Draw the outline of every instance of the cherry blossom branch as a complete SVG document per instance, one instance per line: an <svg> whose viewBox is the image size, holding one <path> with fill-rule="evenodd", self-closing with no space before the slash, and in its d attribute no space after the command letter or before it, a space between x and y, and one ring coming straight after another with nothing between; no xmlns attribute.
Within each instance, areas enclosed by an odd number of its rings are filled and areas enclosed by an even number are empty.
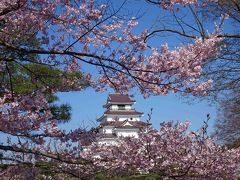
<svg viewBox="0 0 240 180"><path fill-rule="evenodd" d="M92 162L84 159L73 160L72 158L66 158L62 155L58 154L45 153L41 151L32 149L26 149L10 146L0 145L0 149L5 151L18 152L31 154L38 155L48 158L49 158L62 162L72 164L85 164L90 163Z"/></svg>
<svg viewBox="0 0 240 180"><path fill-rule="evenodd" d="M13 4L13 5L9 3L10 4L6 3L7 5L7 7L1 10L0 15L1 16L5 15L11 12L19 10L20 8L24 6L24 0L18 0L17 2Z"/></svg>
<svg viewBox="0 0 240 180"><path fill-rule="evenodd" d="M125 0L115 12L109 16L103 19L97 23L87 31L83 34L76 40L65 49L64 52L68 51L71 47L75 45L78 41L87 35L94 30L94 28L98 27L99 25L105 22L119 13L119 12L122 8L126 2L128 0Z"/></svg>

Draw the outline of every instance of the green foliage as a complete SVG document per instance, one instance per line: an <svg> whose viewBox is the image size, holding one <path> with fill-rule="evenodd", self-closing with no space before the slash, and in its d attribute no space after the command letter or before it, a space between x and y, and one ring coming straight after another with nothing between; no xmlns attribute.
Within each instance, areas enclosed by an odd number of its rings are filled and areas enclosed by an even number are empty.
<svg viewBox="0 0 240 180"><path fill-rule="evenodd" d="M48 102L50 103L54 103L54 102L59 100L58 96L57 96L53 94L49 93L45 95Z"/></svg>
<svg viewBox="0 0 240 180"><path fill-rule="evenodd" d="M105 180L107 178L105 174L102 172L98 172L95 177L96 180Z"/></svg>
<svg viewBox="0 0 240 180"><path fill-rule="evenodd" d="M56 119L60 122L68 122L70 120L71 116L71 106L67 104L56 105L54 104L50 106L50 109L53 115L54 119Z"/></svg>
<svg viewBox="0 0 240 180"><path fill-rule="evenodd" d="M160 176L153 174L144 174L140 175L135 175L129 176L115 177L111 179L118 180L161 180L163 179L162 176ZM95 179L98 180L104 180L109 179L105 173L101 172L100 172L96 174Z"/></svg>
<svg viewBox="0 0 240 180"><path fill-rule="evenodd" d="M44 65L34 63L28 64L24 64L20 65L12 62L8 64L10 70L12 71L8 72L4 72L0 73L0 79L3 81L1 82L15 93L13 94L19 95L28 94L41 88L46 87L54 89L61 89L61 91L68 91L75 88L79 86L86 86L89 84L87 81L81 80L82 78L82 73L78 72L64 72L59 69ZM75 84L65 87L65 85L64 84L66 80L71 81L75 79L80 79L78 83L73 83Z"/></svg>
<svg viewBox="0 0 240 180"><path fill-rule="evenodd" d="M140 175L125 177L119 177L115 180L161 180L164 178L160 177L156 176L156 175L147 174L145 175Z"/></svg>
<svg viewBox="0 0 240 180"><path fill-rule="evenodd" d="M8 69L12 69L11 70L0 73L0 80L3 87L11 90L15 96L20 95L29 94L39 89L46 88L54 89L58 89L61 91L69 91L75 88L80 87L87 87L89 84L86 80L81 80L83 76L81 72L65 72L60 69L45 65L37 63L17 64L19 63L13 62L8 62ZM69 104L64 104L58 105L54 103L58 101L58 97L50 92L46 92L46 98L50 105L50 109L53 115L53 118L58 120L60 122L68 122L71 117L71 108ZM65 86L66 80L71 82L76 79L79 80L71 85Z"/></svg>
<svg viewBox="0 0 240 180"><path fill-rule="evenodd" d="M41 175L54 176L54 171L53 173L52 167L53 165L46 161L47 162L43 162L37 161L35 164L36 168L37 166L39 170L39 172Z"/></svg>

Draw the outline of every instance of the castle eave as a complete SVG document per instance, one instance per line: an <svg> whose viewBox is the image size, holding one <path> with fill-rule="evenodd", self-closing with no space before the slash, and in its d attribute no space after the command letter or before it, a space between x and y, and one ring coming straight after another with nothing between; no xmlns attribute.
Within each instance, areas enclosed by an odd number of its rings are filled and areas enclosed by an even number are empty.
<svg viewBox="0 0 240 180"><path fill-rule="evenodd" d="M151 125L152 124L144 122L138 121L110 121L102 123L101 124L102 128L104 126L112 126L116 128L131 128L129 127L134 128L144 128Z"/></svg>
<svg viewBox="0 0 240 180"><path fill-rule="evenodd" d="M104 112L104 114L109 115L142 115L143 113L142 112L132 111L125 111L127 110L123 111L112 111L106 110L108 111Z"/></svg>
<svg viewBox="0 0 240 180"><path fill-rule="evenodd" d="M102 134L97 137L101 138L108 139L113 139L117 138L117 135L115 134Z"/></svg>

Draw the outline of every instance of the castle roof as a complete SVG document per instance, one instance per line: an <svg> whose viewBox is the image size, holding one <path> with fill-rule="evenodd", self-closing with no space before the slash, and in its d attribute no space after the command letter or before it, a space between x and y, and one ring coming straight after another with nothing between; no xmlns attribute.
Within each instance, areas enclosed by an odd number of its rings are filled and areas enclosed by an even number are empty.
<svg viewBox="0 0 240 180"><path fill-rule="evenodd" d="M96 137L101 138L112 138L110 139L115 138L113 139L117 138L117 135L114 133L110 133L112 134L100 134Z"/></svg>
<svg viewBox="0 0 240 180"><path fill-rule="evenodd" d="M136 110L106 110L103 115L99 118L98 117L97 121L101 121L105 116L110 116L108 115L113 116L131 116L129 117L134 116L141 116L145 113L134 111Z"/></svg>
<svg viewBox="0 0 240 180"><path fill-rule="evenodd" d="M117 111L111 110L107 110L103 113L106 115L131 115L129 116L134 115L141 115L144 113L135 111L130 110L126 111L127 110L115 110Z"/></svg>
<svg viewBox="0 0 240 180"><path fill-rule="evenodd" d="M120 94L109 94L107 101L107 103L102 107L106 107L106 109L109 105L114 104L133 104L135 101L131 99L128 95Z"/></svg>
<svg viewBox="0 0 240 180"><path fill-rule="evenodd" d="M122 128L120 129L125 128L123 129L128 128L137 128L139 129L146 128L146 127L151 125L152 124L140 121L130 121L127 120L123 121L107 121L100 124L102 126L112 126L116 128Z"/></svg>
<svg viewBox="0 0 240 180"><path fill-rule="evenodd" d="M108 99L109 102L126 102L130 103L131 102L136 102L134 100L130 99L131 98L127 95L121 94L109 94Z"/></svg>

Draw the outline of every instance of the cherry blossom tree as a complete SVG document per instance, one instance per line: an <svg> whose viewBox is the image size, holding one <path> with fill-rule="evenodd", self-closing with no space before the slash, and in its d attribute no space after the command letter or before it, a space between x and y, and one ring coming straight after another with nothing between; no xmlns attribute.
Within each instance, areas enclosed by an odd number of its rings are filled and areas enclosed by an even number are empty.
<svg viewBox="0 0 240 180"><path fill-rule="evenodd" d="M149 38L156 38L157 36L169 35L167 36L176 35L183 41L198 37L208 38L207 30L217 25L218 33L217 37L223 38L222 42L218 45L221 46L218 57L204 63L203 70L201 77L203 79L212 79L213 82L211 87L202 99L206 99L218 106L219 112L215 124L217 133L220 139L228 144L240 137L233 135L238 133L239 126L236 120L232 120L239 116L238 115L238 111L234 104L235 99L239 99L240 81L240 65L239 57L240 31L239 33L240 25L240 2L237 0L221 0L213 1L209 0L189 1L185 1L145 0L154 7L162 7L171 11L170 15L167 18L169 23L165 20L165 23L157 24L148 36ZM175 3L185 5L183 6L174 6ZM162 17L161 20L166 19Z"/></svg>
<svg viewBox="0 0 240 180"><path fill-rule="evenodd" d="M221 101L221 111L219 111L218 119L217 120L215 125L216 133L219 139L219 141L223 142L229 145L234 144L235 140L237 143L239 140L239 125L240 111L239 104L240 100L239 93L237 92L233 92L233 93Z"/></svg>
<svg viewBox="0 0 240 180"><path fill-rule="evenodd" d="M147 133L140 133L140 138L126 138L120 139L118 144L114 146L110 146L94 144L85 151L83 152L83 156L91 159L98 168L96 168L106 174L107 178L112 178L116 176L133 176L137 174L143 174L147 173L159 178L172 179L220 179L224 178L229 179L235 179L237 174L237 170L239 167L239 149L233 149L229 150L214 143L214 140L210 137L206 135L206 126L197 132L188 132L189 122L180 123L175 125L170 122L166 123L162 123L159 131L151 130Z"/></svg>
<svg viewBox="0 0 240 180"><path fill-rule="evenodd" d="M95 6L94 1L73 3L66 1L41 2L35 1L31 2L17 1L14 2L2 1L3 11L5 6L14 10L1 16L3 27L1 31L1 46L7 49L24 55L29 54L36 54L41 55L41 62L53 66L59 66L71 71L79 69L82 62L96 66L99 74L98 79L93 82L97 89L101 90L109 86L114 88L118 91L125 92L135 87L139 87L143 94L154 94L158 95L165 94L169 91L178 91L195 92L204 91L208 87L210 82L198 82L198 78L201 73L201 64L207 60L213 58L217 55L218 51L216 43L220 40L215 38L216 34L210 34L208 39L204 41L200 38L196 38L194 44L187 44L172 51L169 49L167 44L159 45L160 48L153 48L150 50L151 56L146 56L147 46L144 40L147 34L147 30L137 35L132 33L132 29L137 25L137 21L133 19L127 20L120 20L117 16L119 9L110 13L106 5ZM42 48L31 48L21 45L22 38L26 38L37 33ZM1 69L4 69L4 63L10 57L6 57ZM121 77L122 81L116 80L116 77ZM15 22L16 16L20 19Z"/></svg>
<svg viewBox="0 0 240 180"><path fill-rule="evenodd" d="M159 36L168 35L168 36L175 35L179 37L183 41L194 39L197 37L201 37L204 39L208 38L208 30L217 27L218 35L215 37L223 38L219 46L221 46L218 57L205 63L204 64L203 72L201 78L206 79L212 79L213 81L212 86L208 94L214 100L221 100L221 96L228 91L239 91L239 45L240 7L239 1L235 0L200 0L196 1L160 0L145 0L154 7L164 8L170 10L169 16L159 18L165 23L158 23L148 35L146 40ZM175 4L181 4L185 6L172 6Z"/></svg>
<svg viewBox="0 0 240 180"><path fill-rule="evenodd" d="M125 1L116 9L108 2L99 5L99 1L74 0L1 0L0 5L0 71L3 75L8 77L8 82L2 81L0 97L0 132L8 138L0 144L1 161L8 167L1 172L3 176L10 177L20 176L26 178L37 177L41 172L41 166L46 165L55 174L63 173L75 177L87 177L92 178L97 171L112 172L116 170L117 175L145 172L162 173L163 177L175 178L180 177L214 177L219 178L218 173L228 178L235 177L237 164L238 150L223 150L210 139L199 139L197 134L185 135L186 125L174 127L170 124L164 124L159 133L155 132L144 134L138 139L124 141L119 147L122 151L113 147L106 151L108 158L93 159L93 154L106 152L101 148L95 147L89 152L81 151L81 143L95 139L94 132L78 129L66 132L59 129L57 120L53 118L52 112L46 97L47 92L53 93L61 91L77 91L83 88L81 82L88 81L97 90L105 90L112 87L118 92L126 93L133 89L138 89L144 96L155 95L164 95L170 92L183 92L199 96L206 93L211 84L211 79L204 81L199 80L203 64L219 55L219 43L223 42L217 27L213 32L205 33L206 36L194 37L193 41L173 49L169 48L168 44L161 44L157 47L149 47L146 42L152 34L148 30L144 30L138 34L134 33L134 29L138 24L137 19L119 15ZM12 64L20 66L27 71L32 83L37 88L27 93L17 93L14 88ZM61 83L57 85L53 83L43 83L37 74L29 68L29 63L59 70L59 75L52 78L56 80L61 79ZM169 11L176 3L184 5L198 2L196 1L163 1L162 6ZM128 156L127 151L131 146L135 152L141 151L138 159ZM96 67L96 72L85 72L81 69L88 65ZM32 46L30 42L33 37L37 37L38 46ZM146 142L152 140L148 146L151 150L145 151ZM165 159L167 155L177 161ZM83 72L81 76L75 74L79 72ZM37 56L37 61L30 58ZM149 152L149 157L142 156ZM100 157L106 157L102 153ZM129 167L129 172L125 167Z"/></svg>

